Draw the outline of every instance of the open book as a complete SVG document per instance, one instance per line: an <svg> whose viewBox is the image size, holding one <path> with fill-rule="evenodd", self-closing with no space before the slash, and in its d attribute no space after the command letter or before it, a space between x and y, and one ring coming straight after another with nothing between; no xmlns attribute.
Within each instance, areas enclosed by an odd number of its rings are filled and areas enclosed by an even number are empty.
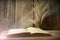
<svg viewBox="0 0 60 40"><path fill-rule="evenodd" d="M29 27L30 28L22 29L10 29L7 34L8 37L52 37L50 36L52 35L47 32L39 28Z"/></svg>

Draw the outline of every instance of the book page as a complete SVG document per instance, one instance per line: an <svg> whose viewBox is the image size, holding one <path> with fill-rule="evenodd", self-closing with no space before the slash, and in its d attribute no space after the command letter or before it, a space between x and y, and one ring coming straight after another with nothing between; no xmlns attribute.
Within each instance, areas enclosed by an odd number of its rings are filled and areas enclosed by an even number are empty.
<svg viewBox="0 0 60 40"><path fill-rule="evenodd" d="M35 33L49 33L39 28L30 27L26 29L32 34Z"/></svg>
<svg viewBox="0 0 60 40"><path fill-rule="evenodd" d="M7 35L16 34L20 33L24 33L29 32L25 29L11 29L9 30Z"/></svg>

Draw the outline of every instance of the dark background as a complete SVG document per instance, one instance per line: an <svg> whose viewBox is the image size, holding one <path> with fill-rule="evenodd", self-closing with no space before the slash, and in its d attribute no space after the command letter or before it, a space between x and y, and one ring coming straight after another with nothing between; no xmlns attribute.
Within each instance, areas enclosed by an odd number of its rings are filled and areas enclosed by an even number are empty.
<svg viewBox="0 0 60 40"><path fill-rule="evenodd" d="M53 30L60 30L60 1L58 0L52 0L54 1L50 1L49 9L50 11L46 16L44 19L42 24L40 28L44 29Z"/></svg>

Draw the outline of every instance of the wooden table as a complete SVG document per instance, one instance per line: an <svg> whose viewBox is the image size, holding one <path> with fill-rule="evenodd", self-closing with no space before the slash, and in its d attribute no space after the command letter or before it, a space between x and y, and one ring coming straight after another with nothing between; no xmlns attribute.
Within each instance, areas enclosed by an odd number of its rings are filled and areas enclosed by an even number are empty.
<svg viewBox="0 0 60 40"><path fill-rule="evenodd" d="M9 40L60 40L60 30L44 30L47 31L51 34L52 34L53 37L24 37L16 38L6 39Z"/></svg>

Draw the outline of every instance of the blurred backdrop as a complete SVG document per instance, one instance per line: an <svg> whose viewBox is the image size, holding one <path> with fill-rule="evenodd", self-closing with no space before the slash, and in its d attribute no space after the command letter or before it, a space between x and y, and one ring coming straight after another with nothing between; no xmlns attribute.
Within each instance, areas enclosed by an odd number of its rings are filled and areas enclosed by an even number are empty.
<svg viewBox="0 0 60 40"><path fill-rule="evenodd" d="M35 9L35 10L39 10L39 18L41 22L42 16L43 14L48 13L44 17L42 21L42 24L40 24L40 28L42 28L42 29L46 29L46 30L49 29L49 30L56 30L56 29L59 30L60 29L60 2L58 0L55 1L55 0L51 0L49 1L49 0L0 0L0 32L1 30L7 30L12 28L26 28L32 26L33 27L33 24L31 22L29 22L29 20L28 20L30 18L30 19L34 19L37 20L37 18L36 18L34 13L36 13L36 11L32 10ZM35 6L34 6L34 3L35 3ZM35 3L36 2L36 3Z"/></svg>

